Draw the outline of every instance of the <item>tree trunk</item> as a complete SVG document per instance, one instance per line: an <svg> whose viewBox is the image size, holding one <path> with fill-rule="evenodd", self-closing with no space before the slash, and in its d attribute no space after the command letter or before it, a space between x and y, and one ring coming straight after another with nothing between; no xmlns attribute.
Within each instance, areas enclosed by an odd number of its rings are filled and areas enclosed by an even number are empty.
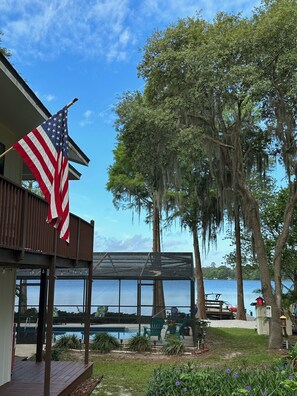
<svg viewBox="0 0 297 396"><path fill-rule="evenodd" d="M278 349L282 347L282 334L280 318L280 310L277 305L272 289L271 282L271 277L269 269L264 241L261 231L261 226L259 208L258 204L255 198L251 193L245 182L242 149L242 145L240 140L241 110L240 104L238 104L238 129L233 130L236 132L233 136L234 151L231 156L233 163L232 168L235 172L236 176L234 179L234 189L240 194L241 202L241 207L244 212L244 216L252 230L255 243L255 248L260 272L262 292L267 306L271 306L272 316L269 323L270 332L269 339L269 348L274 349Z"/></svg>
<svg viewBox="0 0 297 396"><path fill-rule="evenodd" d="M243 188L241 192L245 191L243 198L249 203L245 206L249 212L249 217L255 242L255 248L259 265L262 291L266 304L272 308L272 318L270 320L269 348L274 349L278 349L282 347L282 335L280 319L281 312L277 305L272 291L271 280L264 242L261 231L260 222L259 209L256 201L247 189Z"/></svg>
<svg viewBox="0 0 297 396"><path fill-rule="evenodd" d="M163 284L162 280L154 280L153 295L153 311L152 313L153 317L159 317L164 318L166 317L165 308L165 302L164 295ZM160 236L160 216L159 209L157 205L156 198L153 205L154 214L153 223L153 253L161 253Z"/></svg>
<svg viewBox="0 0 297 396"><path fill-rule="evenodd" d="M240 220L239 205L236 205L235 212L235 231L236 253L236 267L237 289L237 313L236 318L240 320L246 320L246 314L244 304L243 280L242 277L242 264L241 247L240 224Z"/></svg>
<svg viewBox="0 0 297 396"><path fill-rule="evenodd" d="M288 197L288 199L284 215L284 225L282 231L279 236L277 240L273 261L274 267L275 291L276 301L277 305L280 310L282 309L282 294L281 271L281 266L282 252L288 237L289 231L290 226L292 221L294 210L297 200L297 193L295 192L292 196Z"/></svg>
<svg viewBox="0 0 297 396"><path fill-rule="evenodd" d="M198 237L197 228L192 229L193 239L194 254L195 262L196 273L197 293L197 298L198 318L201 319L207 319L207 316L205 306L205 293L203 276L202 269L201 260Z"/></svg>

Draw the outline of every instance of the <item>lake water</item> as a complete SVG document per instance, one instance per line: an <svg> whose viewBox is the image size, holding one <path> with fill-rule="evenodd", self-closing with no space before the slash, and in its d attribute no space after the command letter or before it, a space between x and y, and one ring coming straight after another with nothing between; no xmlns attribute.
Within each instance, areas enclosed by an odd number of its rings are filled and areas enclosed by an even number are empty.
<svg viewBox="0 0 297 396"><path fill-rule="evenodd" d="M108 312L118 312L119 303L121 307L120 311L127 313L136 313L137 297L137 282L129 280L110 280L106 281L98 280L94 280L92 292L92 312L95 312L98 306L108 306ZM82 309L83 299L83 281L79 280L57 280L55 286L55 299L54 304L58 309L73 312L77 312ZM190 306L190 281L163 281L164 288L165 302L167 309L175 305L181 311L188 313ZM225 300L233 305L237 305L237 297L236 280L204 280L205 293L221 293L220 299ZM245 306L247 313L254 312L254 307L250 305L258 297L261 286L260 280L244 280L244 296ZM152 287L151 282L147 282L141 287L142 305L142 315L150 315L151 311L152 297ZM28 286L28 306L38 305L39 291L39 287ZM291 282L284 282L287 287L291 286Z"/></svg>

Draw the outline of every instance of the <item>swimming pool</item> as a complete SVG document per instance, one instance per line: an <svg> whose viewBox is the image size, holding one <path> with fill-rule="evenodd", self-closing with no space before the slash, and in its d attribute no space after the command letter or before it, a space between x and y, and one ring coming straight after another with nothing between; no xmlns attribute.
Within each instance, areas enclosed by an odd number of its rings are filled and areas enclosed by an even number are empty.
<svg viewBox="0 0 297 396"><path fill-rule="evenodd" d="M130 339L138 333L134 329L130 329L126 327L111 327L103 326L105 327L91 328L90 331L90 340L92 340L96 334L105 332L114 337L118 339ZM56 325L53 329L53 334L55 339L59 339L62 335L76 335L79 339L83 339L84 335L83 327L56 327Z"/></svg>

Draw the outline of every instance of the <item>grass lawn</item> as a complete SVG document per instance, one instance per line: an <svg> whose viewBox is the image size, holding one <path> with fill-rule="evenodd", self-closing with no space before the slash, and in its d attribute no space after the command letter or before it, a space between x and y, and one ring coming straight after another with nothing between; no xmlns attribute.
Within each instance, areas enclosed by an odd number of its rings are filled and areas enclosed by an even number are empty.
<svg viewBox="0 0 297 396"><path fill-rule="evenodd" d="M220 368L260 367L266 367L281 356L281 351L267 351L268 340L266 336L260 336L253 330L248 329L224 328L209 328L207 331L206 346L209 350L203 354L199 354L179 356L170 356L146 354L123 354L113 353L104 355L98 354L92 354L92 359L94 363L94 376L103 376L100 386L91 394L94 396L113 396L117 395L128 396L128 395L139 396L143 395L154 368L166 365L178 364L187 361L194 361L203 367Z"/></svg>

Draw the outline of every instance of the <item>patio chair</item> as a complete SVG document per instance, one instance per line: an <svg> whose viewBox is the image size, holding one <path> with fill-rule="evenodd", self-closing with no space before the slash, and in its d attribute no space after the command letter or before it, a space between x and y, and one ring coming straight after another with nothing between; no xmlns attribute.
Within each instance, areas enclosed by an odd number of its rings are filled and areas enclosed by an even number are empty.
<svg viewBox="0 0 297 396"><path fill-rule="evenodd" d="M181 323L177 323L177 330L178 336L184 338L185 333L185 329L188 334L190 328L192 328L192 332L193 330L193 326L194 322L188 314L183 320Z"/></svg>
<svg viewBox="0 0 297 396"><path fill-rule="evenodd" d="M144 326L144 331L143 335L148 336L149 338L153 336L157 336L158 337L158 341L162 341L161 332L164 326L165 320L161 318L154 318L151 320L150 327Z"/></svg>

